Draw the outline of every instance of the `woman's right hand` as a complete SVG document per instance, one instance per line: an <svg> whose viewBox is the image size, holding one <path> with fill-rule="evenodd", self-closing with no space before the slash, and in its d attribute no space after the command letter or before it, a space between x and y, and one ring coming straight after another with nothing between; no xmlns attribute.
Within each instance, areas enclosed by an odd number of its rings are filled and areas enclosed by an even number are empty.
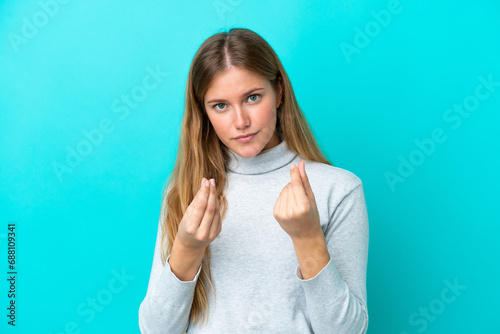
<svg viewBox="0 0 500 334"><path fill-rule="evenodd" d="M218 236L221 231L221 221L215 183L214 179L207 180L203 177L201 186L194 198L186 210L182 219L179 225L177 235L175 240L181 243L185 248L197 251L202 251Z"/></svg>

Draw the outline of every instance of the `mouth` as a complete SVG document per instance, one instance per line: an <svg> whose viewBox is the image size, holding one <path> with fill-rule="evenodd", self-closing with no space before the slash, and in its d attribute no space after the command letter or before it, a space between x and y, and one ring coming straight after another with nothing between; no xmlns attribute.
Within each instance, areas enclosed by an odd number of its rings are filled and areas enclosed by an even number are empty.
<svg viewBox="0 0 500 334"><path fill-rule="evenodd" d="M253 139L258 132L252 134L241 136L239 136L235 138L234 139L240 142L247 142Z"/></svg>

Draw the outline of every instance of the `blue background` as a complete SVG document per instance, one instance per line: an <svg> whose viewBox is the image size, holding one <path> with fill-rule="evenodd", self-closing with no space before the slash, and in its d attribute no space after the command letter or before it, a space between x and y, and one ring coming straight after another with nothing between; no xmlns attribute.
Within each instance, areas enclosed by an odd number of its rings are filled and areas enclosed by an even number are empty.
<svg viewBox="0 0 500 334"><path fill-rule="evenodd" d="M370 237L367 285L370 333L500 333L497 317L500 292L498 285L499 224L498 131L500 108L500 87L482 85L481 77L500 83L500 3L496 1L407 1L336 1L260 1L232 0L187 2L177 1L68 1L64 5L53 1L9 1L0 1L0 151L1 333L138 333L138 310L149 280L163 187L173 168L183 110L185 83L190 63L198 47L210 35L234 27L247 27L262 35L277 52L293 84L294 91L321 146L334 165L352 171L363 180L369 215ZM16 223L17 327L7 326L7 223ZM149 70L161 72L154 89L141 88ZM450 107L466 103L471 111L468 117L450 113ZM126 107L121 97L146 92L134 106ZM68 167L68 152L79 149L87 153ZM90 145L86 135L97 129L107 130ZM90 300L107 297L99 309L91 312ZM120 286L113 278L123 270L127 277ZM387 173L400 174L400 180L391 186ZM447 287L454 282L462 286L454 293ZM379 11L392 9L390 19ZM56 166L68 168L58 175ZM432 317L420 315L426 308Z"/></svg>

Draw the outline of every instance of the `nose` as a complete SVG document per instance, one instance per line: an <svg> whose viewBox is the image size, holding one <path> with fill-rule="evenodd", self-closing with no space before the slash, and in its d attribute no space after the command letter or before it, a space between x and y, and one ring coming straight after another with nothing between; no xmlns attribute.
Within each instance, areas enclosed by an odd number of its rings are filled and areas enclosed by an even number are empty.
<svg viewBox="0 0 500 334"><path fill-rule="evenodd" d="M250 126L250 120L246 111L242 108L236 107L235 110L235 125L237 129L244 129L249 126Z"/></svg>

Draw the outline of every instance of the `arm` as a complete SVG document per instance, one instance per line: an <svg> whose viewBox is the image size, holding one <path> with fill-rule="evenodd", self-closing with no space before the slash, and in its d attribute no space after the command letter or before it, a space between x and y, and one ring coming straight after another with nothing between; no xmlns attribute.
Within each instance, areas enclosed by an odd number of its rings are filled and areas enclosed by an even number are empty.
<svg viewBox="0 0 500 334"><path fill-rule="evenodd" d="M325 333L364 334L368 327L368 315L366 299L366 274L369 234L367 209L361 180L341 199L330 218L323 238L318 238L311 242L294 243L299 263L296 269L296 275L305 292L306 300L312 326L316 334ZM329 255L324 252L326 244Z"/></svg>
<svg viewBox="0 0 500 334"><path fill-rule="evenodd" d="M184 254L180 248L175 248L176 252L172 248L172 253L168 257L164 267L162 264L160 255L161 227L162 218L160 220L157 234L152 268L146 295L139 307L139 327L142 334L156 334L165 333L181 334L187 328L188 324L189 316L194 296L194 291L197 280L201 270L201 257L199 257L200 262L195 257L191 257L189 261L193 265L200 263L197 272L177 264L181 263ZM174 274L174 270L181 278L188 279L194 276L193 280L181 280ZM173 257L179 255L178 259ZM171 262L173 269L169 266Z"/></svg>
<svg viewBox="0 0 500 334"><path fill-rule="evenodd" d="M318 274L329 262L331 258L329 254L325 237L322 231L320 230L317 235L309 239L301 240L293 240L292 238L294 248L298 261L301 276L300 278L304 280L312 278Z"/></svg>

